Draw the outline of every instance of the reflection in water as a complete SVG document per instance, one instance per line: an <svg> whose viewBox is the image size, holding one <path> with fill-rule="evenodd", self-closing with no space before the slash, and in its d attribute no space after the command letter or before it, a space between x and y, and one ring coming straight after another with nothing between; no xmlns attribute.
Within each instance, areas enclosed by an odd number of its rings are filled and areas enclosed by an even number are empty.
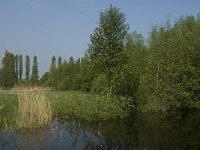
<svg viewBox="0 0 200 150"><path fill-rule="evenodd" d="M141 114L137 116L133 116L131 119L125 120L101 122L88 122L77 120L63 120L58 118L54 120L50 127L33 132L29 133L25 132L22 133L18 131L12 130L0 130L0 150L5 150L16 149L24 150L63 149L95 149L132 150L186 150L191 149L198 150L200 149L200 145L199 141L200 137L200 113L180 113L178 114L167 115L149 114Z"/></svg>

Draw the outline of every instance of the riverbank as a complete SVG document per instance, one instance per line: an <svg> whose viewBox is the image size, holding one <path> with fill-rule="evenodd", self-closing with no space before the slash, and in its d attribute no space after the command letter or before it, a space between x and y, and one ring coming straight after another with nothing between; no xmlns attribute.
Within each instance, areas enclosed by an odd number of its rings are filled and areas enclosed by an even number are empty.
<svg viewBox="0 0 200 150"><path fill-rule="evenodd" d="M46 95L49 99L51 103L52 107L53 117L59 116L64 119L78 119L91 121L106 120L115 120L125 118L130 115L130 108L126 106L128 106L130 102L124 98L120 97L121 98L113 97L107 97L107 95L96 95L94 94L75 91L47 91ZM18 97L16 91L0 91L0 122L5 122L5 117L7 122L9 122L15 118L18 111ZM162 113L170 110L168 105L163 103L156 103L157 101L154 103L150 103L149 105L139 106L140 107L138 111L142 113L154 112L158 113Z"/></svg>
<svg viewBox="0 0 200 150"><path fill-rule="evenodd" d="M126 102L123 98L117 99L101 95L102 96L98 95L87 93L72 91L47 91L46 95L49 99L51 103L53 111L53 116L60 116L67 119L78 119L91 121L92 120L108 120L121 119L127 117L129 114L129 109L126 109ZM1 118L2 122L6 116L7 119L9 115L10 120L13 120L17 113L18 107L18 96L16 91L9 90L11 91L0 91L0 110L1 114L0 115L2 119Z"/></svg>

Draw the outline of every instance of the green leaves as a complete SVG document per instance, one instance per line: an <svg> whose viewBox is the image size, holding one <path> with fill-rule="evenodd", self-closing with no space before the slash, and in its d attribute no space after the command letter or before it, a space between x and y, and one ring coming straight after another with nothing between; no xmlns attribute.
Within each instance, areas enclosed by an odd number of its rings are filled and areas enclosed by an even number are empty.
<svg viewBox="0 0 200 150"><path fill-rule="evenodd" d="M128 25L124 22L126 21L125 16L124 14L120 12L118 8L114 7L113 8L111 4L110 8L100 13L99 24L99 25L91 36L90 39L91 39L91 43L89 46L88 53L93 65L93 66L97 72L101 73L105 73L107 78L109 87L111 86L111 82L114 71L122 65L124 61L123 52L125 49L125 43L126 37L128 30Z"/></svg>
<svg viewBox="0 0 200 150"><path fill-rule="evenodd" d="M26 57L25 66L26 64L25 68L26 66L26 74L25 72L26 77L26 81L30 80L29 79L30 73L30 58L28 54Z"/></svg>
<svg viewBox="0 0 200 150"><path fill-rule="evenodd" d="M33 84L37 84L38 82L39 77L38 74L38 67L37 56L34 56L33 60L32 73L31 77L31 81Z"/></svg>
<svg viewBox="0 0 200 150"><path fill-rule="evenodd" d="M14 54L11 53L7 51L5 51L5 55L2 62L1 76L1 83L0 87L1 86L6 89L11 88L14 84L16 80L15 67L15 58Z"/></svg>

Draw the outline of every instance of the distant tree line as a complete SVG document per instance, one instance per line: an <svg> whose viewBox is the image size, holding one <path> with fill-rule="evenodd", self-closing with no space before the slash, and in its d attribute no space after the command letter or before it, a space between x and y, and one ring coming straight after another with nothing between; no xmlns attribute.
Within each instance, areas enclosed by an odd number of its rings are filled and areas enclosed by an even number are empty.
<svg viewBox="0 0 200 150"><path fill-rule="evenodd" d="M83 58L76 60L75 61L73 57L70 57L69 61L64 60L63 62L61 57L58 57L58 59L54 56L53 55L50 67L49 72L47 72L41 77L40 81L43 85L52 87L59 90L77 90L88 91L88 93L91 89L92 82L94 77L94 75L92 71L91 63L88 57L86 56Z"/></svg>
<svg viewBox="0 0 200 150"><path fill-rule="evenodd" d="M98 26L90 36L91 41L84 57L76 60L72 57L67 61L60 57L53 56L51 62L49 70L39 80L37 67L38 67L36 55L33 60L32 74L29 80L30 66L30 58L26 56L25 66L26 76L25 81L36 83L46 86L52 87L58 90L77 90L99 94L105 94L109 97L114 95L118 97L125 97L130 100L130 105L137 109L148 110L155 110L160 111L175 108L193 108L200 107L200 20L200 16L188 16L182 17L172 24L167 20L166 24L161 26L153 26L148 38L146 39L139 33L135 31L130 34L128 25L124 14L116 7L111 6L100 14ZM23 67L21 67L23 63L21 55L14 55L6 51L2 63L2 67L0 70L0 77L1 87L7 88L19 83L22 79Z"/></svg>
<svg viewBox="0 0 200 150"><path fill-rule="evenodd" d="M21 55L15 55L10 52L6 50L2 61L2 66L0 69L0 87L4 89L9 89L13 87L15 85L25 84L27 85L34 84L38 84L39 82L38 69L38 65L37 58L35 55L33 60L32 73L30 77L30 59L29 55L26 56L25 63L25 80L22 79L23 75L23 56Z"/></svg>

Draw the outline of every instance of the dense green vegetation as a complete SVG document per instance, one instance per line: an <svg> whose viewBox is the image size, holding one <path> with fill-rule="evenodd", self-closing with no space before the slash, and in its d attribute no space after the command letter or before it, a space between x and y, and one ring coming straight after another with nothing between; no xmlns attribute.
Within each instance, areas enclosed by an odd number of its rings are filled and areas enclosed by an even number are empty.
<svg viewBox="0 0 200 150"><path fill-rule="evenodd" d="M135 31L131 33L130 31L124 14L117 8L110 6L108 9L100 13L99 22L91 36L91 41L84 57L76 60L70 57L68 62L60 57L57 59L53 55L49 71L45 73L39 81L37 57L35 56L33 60L32 73L29 79L30 69L30 58L26 55L25 79L22 79L23 67L22 55L15 55L7 51L5 53L0 71L0 87L4 89L12 88L16 84L38 84L52 88L56 90L75 90L85 92L78 95L82 98L78 98L72 94L62 96L69 100L61 106L67 110L66 114L85 119L89 116L88 118L108 118L107 114L116 116L112 118L123 117L118 115L122 109L126 117L126 112L130 113L133 109L140 111L164 111L174 109L187 109L200 108L200 20L200 16L184 16L172 23L168 20L163 26L153 26L148 38L146 39L139 33ZM79 113L83 110L86 110L82 113ZM107 112L105 114L98 112Z"/></svg>
<svg viewBox="0 0 200 150"><path fill-rule="evenodd" d="M20 96L15 92L7 91L1 91L0 94L0 128L6 128L18 126L21 130L22 127L29 128L33 128L42 127L38 123L38 119L41 119L43 115L53 115L53 118L57 118L57 117L65 119L78 119L91 121L92 120L108 120L119 119L124 118L129 116L129 111L125 108L129 102L127 99L117 99L117 100L113 97L108 98L105 96L94 94L80 92L70 91L65 92L59 91L49 92L45 94L45 98L43 93L38 92L38 94L30 91L21 91ZM51 110L53 114L46 113L38 115L38 113L45 112L44 106L42 106L44 98L49 100L52 108ZM46 118L42 118L42 125ZM19 113L19 110L24 112L22 114ZM21 114L26 115L22 118ZM35 124L34 120L35 118L37 122ZM34 110L33 114L29 113ZM19 96L20 97L22 98L18 101ZM18 105L19 102L23 105Z"/></svg>
<svg viewBox="0 0 200 150"><path fill-rule="evenodd" d="M118 99L114 97L107 98L107 96L100 95L87 93L70 91L66 92L56 92L58 91L49 93L49 95L51 102L55 104L55 111L54 109L55 114L53 115L69 119L73 119L92 120L105 120L120 119L126 117L128 117L129 113L129 110L125 108L129 102L127 99Z"/></svg>
<svg viewBox="0 0 200 150"><path fill-rule="evenodd" d="M17 97L16 93L12 93L0 92L0 129L6 129L10 128L10 127L13 123L16 117L18 104Z"/></svg>

